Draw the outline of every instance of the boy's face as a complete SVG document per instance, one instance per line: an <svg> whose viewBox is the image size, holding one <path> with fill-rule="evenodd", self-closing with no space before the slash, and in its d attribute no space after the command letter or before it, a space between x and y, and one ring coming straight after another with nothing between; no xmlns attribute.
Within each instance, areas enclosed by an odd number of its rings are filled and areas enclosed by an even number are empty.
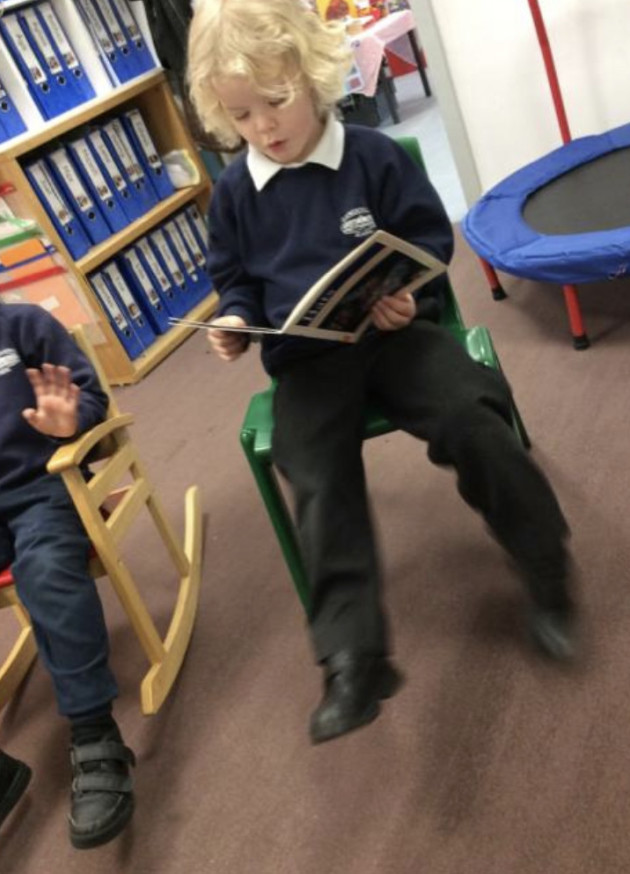
<svg viewBox="0 0 630 874"><path fill-rule="evenodd" d="M238 133L249 143L272 160L280 164L298 163L306 158L320 139L325 124L317 115L313 99L308 89L300 90L290 101L280 95L273 98L260 93L248 79L238 76L232 76L214 81L215 91Z"/></svg>

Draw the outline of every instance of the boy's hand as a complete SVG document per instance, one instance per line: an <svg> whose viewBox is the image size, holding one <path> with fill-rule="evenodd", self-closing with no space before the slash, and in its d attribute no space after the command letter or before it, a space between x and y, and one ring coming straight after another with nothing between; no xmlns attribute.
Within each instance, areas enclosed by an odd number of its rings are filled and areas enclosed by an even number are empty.
<svg viewBox="0 0 630 874"><path fill-rule="evenodd" d="M79 387L71 381L71 373L68 367L44 363L41 370L28 368L26 372L35 394L37 408L25 408L22 413L27 422L36 430L45 435L58 438L67 438L75 435L78 428L78 417L77 413L80 393Z"/></svg>
<svg viewBox="0 0 630 874"><path fill-rule="evenodd" d="M372 308L371 313L374 326L383 331L394 331L405 327L412 321L416 313L416 302L412 294L408 292L398 292L397 294L384 296L377 301Z"/></svg>
<svg viewBox="0 0 630 874"><path fill-rule="evenodd" d="M211 346L215 352L222 360L229 361L236 360L248 347L249 339L249 335L228 331L223 331L217 328L209 328L207 334ZM238 327L245 327L247 324L243 318L239 316L231 316L227 315L216 320L216 324L223 324Z"/></svg>

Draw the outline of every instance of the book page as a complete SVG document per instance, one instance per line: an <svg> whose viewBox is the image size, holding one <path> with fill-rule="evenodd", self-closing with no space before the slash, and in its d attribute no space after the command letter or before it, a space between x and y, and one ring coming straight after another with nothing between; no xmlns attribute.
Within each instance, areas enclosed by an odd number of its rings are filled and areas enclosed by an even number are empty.
<svg viewBox="0 0 630 874"><path fill-rule="evenodd" d="M369 323L371 308L378 299L386 295L401 292L412 292L447 269L445 264L417 247L386 232L377 231L344 258L315 285L297 305L285 323L283 331L308 336L319 336L323 339L336 339L346 342L356 342Z"/></svg>
<svg viewBox="0 0 630 874"><path fill-rule="evenodd" d="M394 251L388 253L377 265L364 275L358 277L350 288L339 301L325 308L323 315L316 323L318 327L329 330L346 331L354 332L360 329L370 314L373 305L381 297L403 291L413 291L420 283L412 284L417 279L421 280L428 271L428 267L399 252Z"/></svg>

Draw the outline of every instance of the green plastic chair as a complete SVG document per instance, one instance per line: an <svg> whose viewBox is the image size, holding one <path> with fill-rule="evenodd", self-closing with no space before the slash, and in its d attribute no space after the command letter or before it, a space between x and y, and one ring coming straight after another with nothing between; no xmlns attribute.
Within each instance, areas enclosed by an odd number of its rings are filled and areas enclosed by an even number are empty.
<svg viewBox="0 0 630 874"><path fill-rule="evenodd" d="M271 451L273 427L273 400L274 386L273 381L269 388L251 398L240 433L240 440L276 535L296 590L304 608L308 610L310 600L309 585L298 542L293 519L281 490L277 474L272 464ZM488 330L483 326L465 327L452 287L448 284L448 294L440 321L466 349L473 360L500 371L501 367ZM394 426L374 407L368 407L366 413L364 439L369 439L394 431ZM526 449L531 444L517 407L513 405L512 414L514 430ZM406 137L397 140L420 165L424 166L418 142L415 138Z"/></svg>

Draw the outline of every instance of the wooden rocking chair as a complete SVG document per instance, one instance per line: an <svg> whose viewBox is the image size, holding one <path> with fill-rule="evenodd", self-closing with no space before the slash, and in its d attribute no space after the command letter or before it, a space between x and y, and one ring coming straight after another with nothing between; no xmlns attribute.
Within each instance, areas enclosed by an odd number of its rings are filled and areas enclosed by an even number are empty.
<svg viewBox="0 0 630 874"><path fill-rule="evenodd" d="M110 400L107 419L74 441L59 448L49 461L48 472L61 475L92 543L94 555L89 568L94 577L108 575L151 666L141 683L140 695L142 712L147 715L156 713L166 698L178 674L190 640L197 608L201 570L202 536L200 494L197 486L189 487L185 497L185 533L182 545L164 512L141 462L128 430L133 420L131 414L120 414L99 361L82 328L71 331L75 340L91 361ZM121 540L138 514L146 506L176 568L179 581L179 590L167 632L162 640L119 550ZM9 569L0 572L0 607L11 606L21 627L19 637L0 670L0 709L8 701L26 673L36 654L32 630L27 614L17 597ZM81 471L86 462L97 463L88 482Z"/></svg>

